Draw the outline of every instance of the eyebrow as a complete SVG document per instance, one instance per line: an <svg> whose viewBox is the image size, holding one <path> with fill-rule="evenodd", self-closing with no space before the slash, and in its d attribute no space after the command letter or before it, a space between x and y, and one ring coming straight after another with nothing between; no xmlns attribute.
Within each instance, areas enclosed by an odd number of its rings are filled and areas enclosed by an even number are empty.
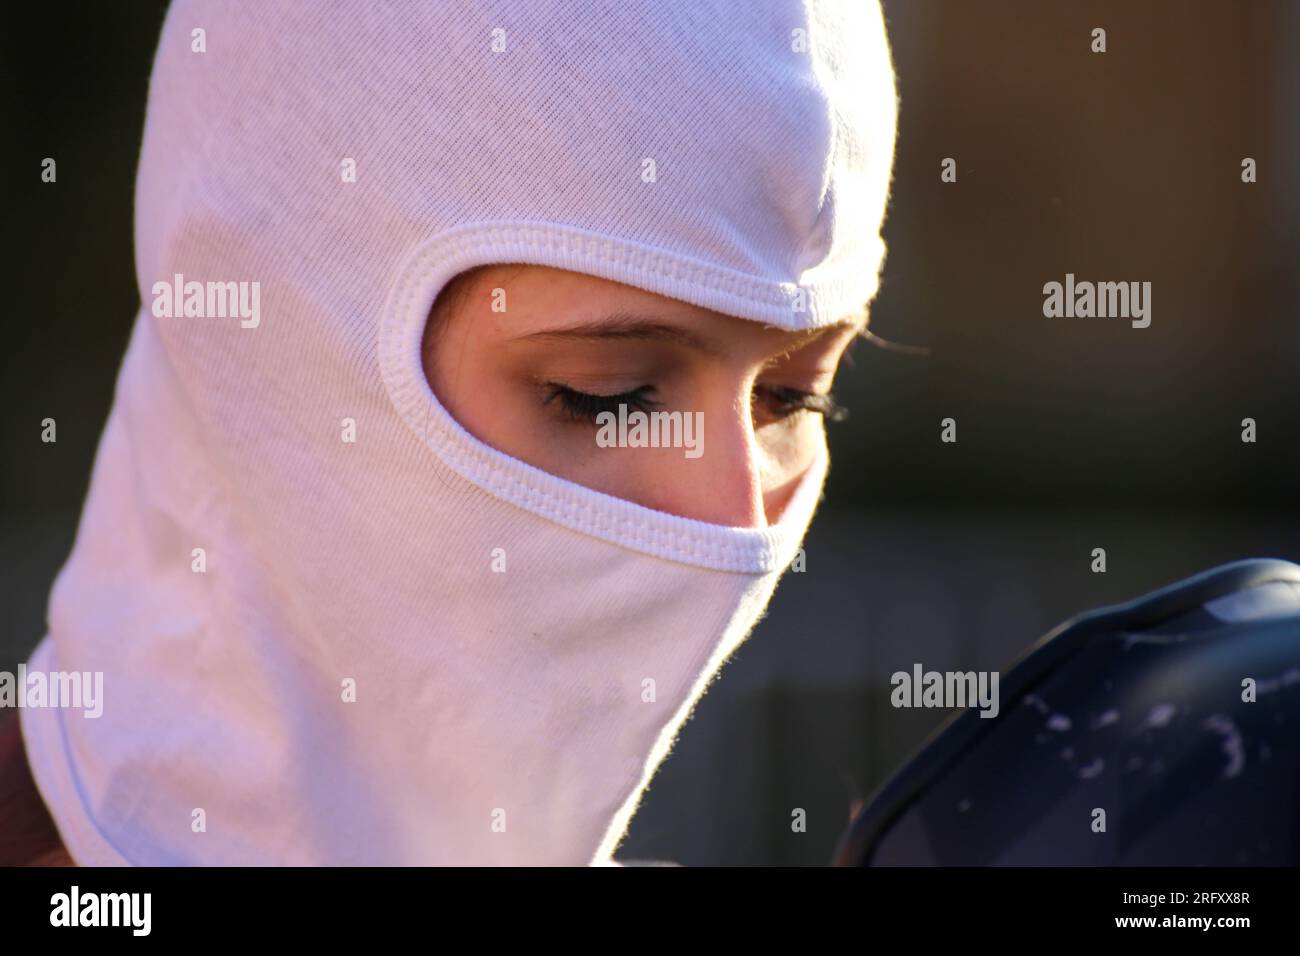
<svg viewBox="0 0 1300 956"><path fill-rule="evenodd" d="M711 357L721 357L726 350L718 343L689 329L649 317L620 311L597 320L563 328L531 333L522 337L529 340L578 340L597 341L610 339L656 341L680 345ZM806 333L786 351L792 351L826 334L864 325L859 321L847 321L804 331Z"/></svg>
<svg viewBox="0 0 1300 956"><path fill-rule="evenodd" d="M546 330L529 334L522 337L531 340L606 340L610 339L656 341L680 345L710 356L718 356L722 352L717 343L688 329L648 317L626 312L615 312L601 319L554 330Z"/></svg>

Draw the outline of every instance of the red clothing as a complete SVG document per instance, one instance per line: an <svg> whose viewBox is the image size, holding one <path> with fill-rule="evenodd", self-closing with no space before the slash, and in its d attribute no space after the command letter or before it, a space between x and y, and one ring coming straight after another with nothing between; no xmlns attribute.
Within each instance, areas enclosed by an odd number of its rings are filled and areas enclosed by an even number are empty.
<svg viewBox="0 0 1300 956"><path fill-rule="evenodd" d="M0 866L76 866L69 855L33 780L28 764L17 712L0 713Z"/></svg>

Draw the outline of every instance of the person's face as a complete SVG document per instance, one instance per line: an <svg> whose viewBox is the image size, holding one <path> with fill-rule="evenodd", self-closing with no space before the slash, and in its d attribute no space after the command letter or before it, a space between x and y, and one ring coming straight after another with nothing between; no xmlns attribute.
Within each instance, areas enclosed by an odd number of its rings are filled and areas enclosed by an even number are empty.
<svg viewBox="0 0 1300 956"><path fill-rule="evenodd" d="M424 367L432 389L447 411L481 442L562 478L659 511L722 525L760 527L776 522L823 439L823 413L838 363L866 320L864 315L816 332L791 332L714 312L612 281L539 265L488 266L425 334ZM601 447L596 416L605 409L617 415L620 402L633 411L702 413L702 454L689 458L682 447Z"/></svg>

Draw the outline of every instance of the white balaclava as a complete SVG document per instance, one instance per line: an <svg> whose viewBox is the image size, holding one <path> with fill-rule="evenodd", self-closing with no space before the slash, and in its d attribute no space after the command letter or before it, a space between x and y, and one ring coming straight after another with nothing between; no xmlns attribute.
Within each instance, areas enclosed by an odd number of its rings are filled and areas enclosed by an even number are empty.
<svg viewBox="0 0 1300 956"><path fill-rule="evenodd" d="M437 402L421 369L421 337L433 299L456 273L487 263L541 264L601 277L786 330L820 327L859 313L876 293L894 142L896 93L882 14L875 0L690 0L336 3L175 1L167 17L153 69L136 194L136 261L142 305L123 361L74 548L51 593L47 634L27 664L31 672L102 673L102 713L27 705L21 721L35 778L74 860L86 865L608 864L648 783L707 684L755 625L817 506L827 465L824 445L777 525L731 528L661 513L545 473L474 439Z"/></svg>

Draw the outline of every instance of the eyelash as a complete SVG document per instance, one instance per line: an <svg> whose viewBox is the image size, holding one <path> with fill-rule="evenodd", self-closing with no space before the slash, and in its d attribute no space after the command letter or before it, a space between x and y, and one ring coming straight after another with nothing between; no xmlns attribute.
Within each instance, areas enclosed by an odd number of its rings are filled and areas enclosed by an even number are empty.
<svg viewBox="0 0 1300 956"><path fill-rule="evenodd" d="M848 409L837 404L832 393L819 394L778 386L763 386L768 394L777 400L781 409L780 417L785 417L798 411L811 411L822 415L827 421L836 422L842 421L848 417Z"/></svg>
<svg viewBox="0 0 1300 956"><path fill-rule="evenodd" d="M549 405L558 398L562 413L571 420L595 423L598 415L605 412L617 415L620 404L627 404L629 411L650 412L660 404L648 398L654 386L643 386L628 392L612 395L597 395L581 392L557 383L547 383L551 391L543 403Z"/></svg>
<svg viewBox="0 0 1300 956"><path fill-rule="evenodd" d="M650 412L661 404L648 397L655 389L648 385L623 393L612 395L597 395L581 392L560 383L546 383L551 391L543 403L548 405L558 399L561 411L569 420L595 423L598 415L605 412L617 415L620 404L626 404L630 411ZM822 415L827 421L836 422L844 420L848 415L848 409L836 404L833 395L812 393L780 386L759 386L774 402L777 418L782 419L801 411L811 411Z"/></svg>

